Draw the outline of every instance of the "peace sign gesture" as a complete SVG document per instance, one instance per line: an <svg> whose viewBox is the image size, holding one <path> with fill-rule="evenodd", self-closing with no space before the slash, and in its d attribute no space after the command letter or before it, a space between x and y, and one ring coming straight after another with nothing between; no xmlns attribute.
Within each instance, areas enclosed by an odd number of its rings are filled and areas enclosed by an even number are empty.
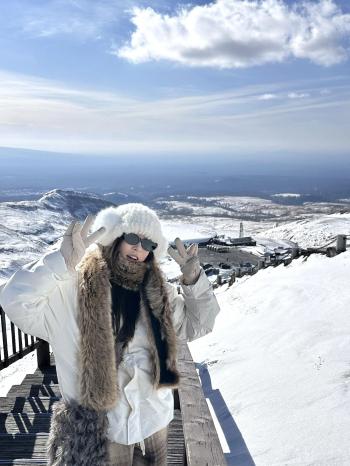
<svg viewBox="0 0 350 466"><path fill-rule="evenodd" d="M96 241L104 232L106 228L103 227L88 236L88 233L93 223L95 217L92 215L88 215L83 224L74 219L68 227L64 235L60 248L61 253L66 263L68 270L73 271L84 255L86 248Z"/></svg>
<svg viewBox="0 0 350 466"><path fill-rule="evenodd" d="M197 280L199 276L200 272L200 265L198 257L198 244L192 244L186 249L183 243L180 238L176 238L175 243L177 250L176 250L170 246L168 249L169 254L180 266L181 271L183 275L183 282L187 285L194 284Z"/></svg>

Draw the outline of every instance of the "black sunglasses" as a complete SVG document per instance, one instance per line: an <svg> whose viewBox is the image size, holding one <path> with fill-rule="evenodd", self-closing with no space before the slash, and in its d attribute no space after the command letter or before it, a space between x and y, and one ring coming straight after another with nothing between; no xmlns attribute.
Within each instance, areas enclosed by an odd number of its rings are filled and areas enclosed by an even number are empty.
<svg viewBox="0 0 350 466"><path fill-rule="evenodd" d="M143 238L141 239L137 234L133 233L123 233L122 238L130 245L136 245L140 243L141 243L141 245L144 250L149 252L155 249L158 245L158 244L150 240L151 239Z"/></svg>

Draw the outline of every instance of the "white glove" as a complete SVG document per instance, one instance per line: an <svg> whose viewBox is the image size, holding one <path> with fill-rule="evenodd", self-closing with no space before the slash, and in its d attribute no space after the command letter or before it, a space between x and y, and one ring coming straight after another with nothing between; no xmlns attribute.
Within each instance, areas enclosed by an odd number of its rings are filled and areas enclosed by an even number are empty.
<svg viewBox="0 0 350 466"><path fill-rule="evenodd" d="M188 285L194 284L197 280L199 276L200 272L200 263L197 255L198 253L198 244L192 244L186 250L183 243L180 238L176 238L175 243L177 250L173 249L171 246L168 248L168 253L180 266L181 271L183 275L183 284Z"/></svg>
<svg viewBox="0 0 350 466"><path fill-rule="evenodd" d="M98 239L104 232L106 228L102 227L100 229L88 236L88 232L94 220L94 215L88 215L85 220L83 225L75 220L71 222L63 237L62 242L60 246L60 250L69 271L75 271L76 266L84 256L86 248Z"/></svg>

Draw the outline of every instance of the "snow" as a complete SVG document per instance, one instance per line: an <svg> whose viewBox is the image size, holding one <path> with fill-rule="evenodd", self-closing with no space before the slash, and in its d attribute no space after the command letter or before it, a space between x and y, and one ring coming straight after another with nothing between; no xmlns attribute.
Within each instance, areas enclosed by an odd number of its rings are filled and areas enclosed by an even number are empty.
<svg viewBox="0 0 350 466"><path fill-rule="evenodd" d="M297 206L276 204L269 200L252 197L216 196L212 197L194 196L187 196L185 201L160 199L155 202L167 238L171 243L177 235L188 242L197 241L205 241L217 234L238 237L242 220L245 236L268 238L277 244L286 240L300 241L302 246L320 246L320 241L327 239L334 230L334 219L331 214L341 209L349 210L350 206L332 203L307 203ZM96 194L65 189L56 189L42 195L38 200L9 202L0 202L0 285L17 269L27 263L38 259L47 249L59 239L73 218L84 219L88 213L94 213L112 203L100 198ZM329 228L323 227L324 233L320 232L316 224L314 231L308 232L309 220L316 220L326 215L332 218ZM342 214L343 220L338 219L338 232L343 233L349 232L349 221L344 221L349 214ZM184 209L180 216L178 208L181 204ZM274 228L276 220L282 225ZM298 219L292 224L290 219ZM302 230L302 234L296 233ZM120 195L124 194L116 191Z"/></svg>
<svg viewBox="0 0 350 466"><path fill-rule="evenodd" d="M287 239L296 242L303 247L319 247L324 245L336 235L341 234L350 235L350 213L333 213L335 214L318 216L314 218L306 220L299 220L283 224L275 228L269 229L264 232L264 236L274 240L283 239Z"/></svg>
<svg viewBox="0 0 350 466"><path fill-rule="evenodd" d="M289 198L300 198L301 196L300 194L296 193L275 193L277 194L273 194L272 197L276 197Z"/></svg>
<svg viewBox="0 0 350 466"><path fill-rule="evenodd" d="M252 459L257 466L291 465L304 466L347 466L350 462L350 444L348 437L350 429L350 322L349 318L350 298L348 279L350 272L350 250L333 258L317 255L310 256L306 262L303 258L294 261L287 267L282 266L262 270L257 274L238 281L230 288L225 285L216 293L221 309L213 333L190 344L190 349L195 361L200 364L200 372L207 385L210 376L214 394L212 404L224 433L220 436L224 447L227 442L226 453L228 464L238 466L252 465ZM223 400L215 406L215 400Z"/></svg>
<svg viewBox="0 0 350 466"><path fill-rule="evenodd" d="M181 221L173 222L174 223L162 221L162 229L165 236L172 245L176 237L180 237L183 242L189 243L194 242L198 243L205 242L217 235L216 230L205 225L198 224L187 224Z"/></svg>
<svg viewBox="0 0 350 466"><path fill-rule="evenodd" d="M176 262L176 261L169 257L168 257L164 259L163 259L160 264L161 269L165 274L167 278L169 281L173 281L178 278L180 277L181 273L180 267Z"/></svg>
<svg viewBox="0 0 350 466"><path fill-rule="evenodd" d="M228 464L237 466L347 466L350 462L350 444L348 440L350 428L350 296L348 280L350 273L350 250L332 258L319 255L296 259L290 265L260 270L257 274L238 279L230 288L226 284L215 291L221 307L213 333L190 344L190 349L196 362L210 408L216 417L215 421ZM251 220L244 220L244 234L257 240L257 246L243 248L260 256L275 249L292 247L296 242L303 247L321 245L337 234L350 234L350 213L330 213L337 206L307 203L303 206L281 206L259 198L235 198L229 197L208 198L208 209L234 209L236 218L205 215L162 216L161 220L167 240L172 241L178 236L186 242L206 240L216 234L238 237L240 220L239 213L251 215ZM3 281L18 267L39 257L62 234L73 215L82 216L107 204L92 195L55 190L34 201L0 203L0 262ZM33 353L0 372L0 396L5 396L12 385L20 383L26 374L36 370L36 355ZM180 269L172 259L166 258L160 265L170 280L180 275ZM293 220L272 228L280 209ZM256 216L263 211L270 214L264 221ZM188 203L197 202L199 198L188 198Z"/></svg>
<svg viewBox="0 0 350 466"><path fill-rule="evenodd" d="M244 236L254 236L258 235L276 240L290 240L297 241L297 238L293 239L294 225L308 225L309 220L316 220L322 217L334 214L342 215L338 212L350 212L350 205L342 203L306 202L296 205L286 205L269 200L255 197L229 196L174 196L170 202L167 198L159 198L156 203L162 219L169 223L180 223L210 228L215 230L219 235L223 234L233 237L239 236L241 222L243 222ZM313 231L309 238L304 233L303 238L307 242L313 235L315 242L302 246L322 245L317 243L323 237L317 238ZM341 220L338 223L341 230ZM287 225L286 231L282 229Z"/></svg>
<svg viewBox="0 0 350 466"><path fill-rule="evenodd" d="M203 205L197 206L189 202L173 201L167 201L162 203L163 207L166 206L173 213L197 215L208 215L212 216L217 215L224 215L227 213L225 209L219 207L201 206Z"/></svg>
<svg viewBox="0 0 350 466"><path fill-rule="evenodd" d="M44 194L39 200L8 202L0 202L0 284L4 282L13 272L23 265L39 258L47 249L51 245L60 238L73 218L82 220L90 213L95 213L102 208L112 204L102 200L92 193L56 189Z"/></svg>
<svg viewBox="0 0 350 466"><path fill-rule="evenodd" d="M207 235L205 231L214 232L214 231L219 235L223 235L234 238L239 237L241 219L205 216L193 216L181 215L180 217L170 218L167 217L161 221L170 228L173 224L178 236L182 237L182 229L186 233L187 229L193 229L198 237L204 240ZM267 229L272 228L275 222L270 222L250 221L248 220L243 222L244 230L244 236L253 236L258 233L262 233ZM175 237L167 234L168 239L171 240ZM179 236L178 231L181 233Z"/></svg>
<svg viewBox="0 0 350 466"><path fill-rule="evenodd" d="M17 385L21 384L24 378L28 374L33 374L37 368L37 352L31 352L15 363L12 364L8 367L0 371L0 397L5 397L13 385Z"/></svg>

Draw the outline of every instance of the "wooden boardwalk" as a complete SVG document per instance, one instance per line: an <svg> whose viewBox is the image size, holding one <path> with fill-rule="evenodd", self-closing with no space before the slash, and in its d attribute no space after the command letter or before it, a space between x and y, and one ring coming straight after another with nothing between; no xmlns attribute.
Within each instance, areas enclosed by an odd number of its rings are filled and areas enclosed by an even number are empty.
<svg viewBox="0 0 350 466"><path fill-rule="evenodd" d="M42 371L38 369L34 374L27 375L21 384L12 386L6 397L0 397L0 465L46 465L46 444L48 437L52 407L61 397L58 384L55 366L53 365ZM170 425L168 443L168 465L186 465L184 438L183 434L181 413L179 409L175 409L174 418Z"/></svg>
<svg viewBox="0 0 350 466"><path fill-rule="evenodd" d="M27 374L21 384L12 386L6 397L0 397L0 465L46 465L46 444L48 437L53 404L61 398L53 356L49 357L49 345L41 340L37 346L39 366L43 369L38 369L32 374ZM179 388L174 391L174 418L169 427L168 446L168 466L182 465L187 466L222 466L227 465L209 409L207 405L191 354L186 343L178 347L178 368L181 376ZM13 356L16 360L22 355Z"/></svg>

